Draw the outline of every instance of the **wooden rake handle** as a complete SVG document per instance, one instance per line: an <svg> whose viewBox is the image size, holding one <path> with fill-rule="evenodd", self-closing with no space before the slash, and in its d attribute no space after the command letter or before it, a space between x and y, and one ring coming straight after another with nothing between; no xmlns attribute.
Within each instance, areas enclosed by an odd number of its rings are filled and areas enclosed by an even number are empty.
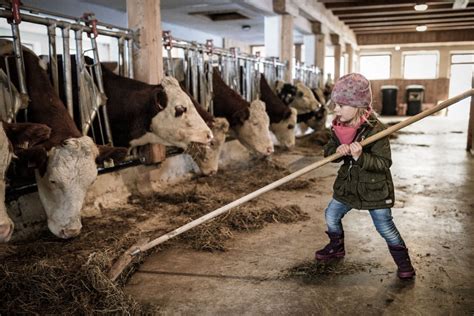
<svg viewBox="0 0 474 316"><path fill-rule="evenodd" d="M129 256L135 256L187 231L216 217L238 206L259 196L284 184L343 156L338 153L334 154L301 169L240 198L176 229L166 234L143 245L133 247L125 253ZM474 96L474 88L461 94L449 99L430 109L422 112L405 120L382 131L362 141L360 145L365 146L391 134L430 115L464 99L469 97Z"/></svg>

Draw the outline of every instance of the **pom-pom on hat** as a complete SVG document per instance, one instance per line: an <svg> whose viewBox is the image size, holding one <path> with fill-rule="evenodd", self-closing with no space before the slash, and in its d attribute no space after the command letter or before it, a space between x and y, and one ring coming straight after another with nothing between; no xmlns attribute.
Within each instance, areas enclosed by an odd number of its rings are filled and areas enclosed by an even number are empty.
<svg viewBox="0 0 474 316"><path fill-rule="evenodd" d="M362 75L358 73L351 73L339 78L334 85L331 96L331 100L336 103L342 106L349 106L361 108L365 108L371 106L372 100L372 95L370 81Z"/></svg>

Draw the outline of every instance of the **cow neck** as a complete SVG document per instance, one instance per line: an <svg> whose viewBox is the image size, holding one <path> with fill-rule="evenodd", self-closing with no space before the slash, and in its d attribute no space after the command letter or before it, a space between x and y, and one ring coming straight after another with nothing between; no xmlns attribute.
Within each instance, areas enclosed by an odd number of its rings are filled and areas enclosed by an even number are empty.
<svg viewBox="0 0 474 316"><path fill-rule="evenodd" d="M139 138L146 134L149 130L152 120L159 112L154 103L154 92L164 88L160 85L152 85L136 80L117 75L102 65L104 88L107 98L107 109L115 146L121 146L128 147L131 140Z"/></svg>
<svg viewBox="0 0 474 316"><path fill-rule="evenodd" d="M64 140L70 138L78 138L82 136L68 112L66 108L55 91L50 81L46 70L40 67L39 58L29 51L24 49L23 52L25 64L26 76L26 81L30 102L28 106L28 117L31 122L47 124L52 129L50 138L46 143L46 147L52 147L58 145Z"/></svg>
<svg viewBox="0 0 474 316"><path fill-rule="evenodd" d="M235 119L235 114L242 111L242 116L248 118L250 114L250 109L249 111L250 104L246 101L236 92L225 84L225 83L222 79L218 70L214 69L213 73L214 109L214 115L217 117L223 117L227 119L231 127L235 127L238 124Z"/></svg>
<svg viewBox="0 0 474 316"><path fill-rule="evenodd" d="M283 102L272 90L262 73L260 80L260 89L261 99L265 104L265 109L268 114L270 119L270 123L278 123L287 118L291 115L291 111L288 106L286 106Z"/></svg>

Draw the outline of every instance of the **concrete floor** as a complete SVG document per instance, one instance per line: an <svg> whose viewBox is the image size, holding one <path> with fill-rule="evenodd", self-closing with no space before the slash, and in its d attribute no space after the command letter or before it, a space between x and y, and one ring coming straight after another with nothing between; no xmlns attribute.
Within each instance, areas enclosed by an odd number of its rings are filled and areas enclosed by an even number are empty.
<svg viewBox="0 0 474 316"><path fill-rule="evenodd" d="M262 198L289 204L297 203L311 216L311 220L294 224L273 224L258 232L240 234L229 243L230 250L224 253L209 253L173 248L150 256L128 283L126 291L141 301L160 305L162 314L247 315L271 314L276 315L362 314L413 315L472 315L474 311L474 224L473 220L474 202L474 158L465 151L467 123L436 117L432 117L409 127L392 141L393 161L392 171L396 188L396 206L393 210L395 221L410 250L417 277L411 281L399 281L395 274L396 268L381 237L377 233L367 212L354 210L344 218L347 257L343 263L362 267L366 270L343 275L323 276L310 283L300 278L281 279L282 273L293 266L312 260L315 251L326 243L324 209L331 197L331 190L338 165L330 164L313 172L307 177L317 177L318 181L311 190L286 192L278 191L270 192ZM287 154L274 158L288 163L291 169L297 169L315 160L315 157L303 157L296 154Z"/></svg>

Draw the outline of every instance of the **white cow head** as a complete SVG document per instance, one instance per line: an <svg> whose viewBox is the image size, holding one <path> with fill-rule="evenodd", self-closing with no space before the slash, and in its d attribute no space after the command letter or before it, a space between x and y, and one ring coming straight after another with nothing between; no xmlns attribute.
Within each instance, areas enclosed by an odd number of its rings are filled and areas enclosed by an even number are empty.
<svg viewBox="0 0 474 316"><path fill-rule="evenodd" d="M302 82L298 81L293 85L285 83L279 80L275 82L275 90L277 94L284 103L288 105L297 109L299 114L306 113L317 110L321 106L319 102L318 102L310 88L304 85Z"/></svg>
<svg viewBox="0 0 474 316"><path fill-rule="evenodd" d="M297 110L293 108L290 108L292 114L287 118L277 123L273 123L270 125L270 129L275 135L280 145L285 148L288 149L295 145L295 131L294 131L297 121Z"/></svg>
<svg viewBox="0 0 474 316"><path fill-rule="evenodd" d="M166 101L166 105L153 117L150 128L150 132L139 138L131 141L130 144L133 147L147 144L148 143L158 143L169 146L176 146L184 149L191 143L209 144L213 137L212 132L198 113L190 98L181 88L177 80L171 77L165 77L162 81L161 85L163 86Z"/></svg>
<svg viewBox="0 0 474 316"><path fill-rule="evenodd" d="M265 110L265 103L259 100L255 100L250 103L249 112L249 118L244 121L242 125L237 125L235 128L237 139L249 150L259 155L267 156L273 153L274 149L269 132L269 118Z"/></svg>
<svg viewBox="0 0 474 316"><path fill-rule="evenodd" d="M215 118L213 126L211 129L214 137L210 144L206 146L200 144L196 146L192 146L188 151L195 161L199 167L203 175L211 175L216 173L218 169L218 164L221 151L223 146L225 142L225 138L226 134L229 129L229 124L226 119L222 118Z"/></svg>
<svg viewBox="0 0 474 316"><path fill-rule="evenodd" d="M13 222L8 215L6 211L5 202L5 174L8 167L10 163L12 157L12 153L10 148L8 139L3 128L1 121L0 122L0 242L8 242L10 239L13 232L14 226Z"/></svg>
<svg viewBox="0 0 474 316"><path fill-rule="evenodd" d="M99 150L90 137L85 136L78 138L70 138L65 140L62 145L54 147L48 152L48 159L45 173L42 175L36 170L36 177L38 188L39 196L46 213L48 222L48 227L52 233L61 238L71 238L77 236L82 228L81 221L81 211L87 190L92 184L97 176L97 172L96 159L99 154Z"/></svg>
<svg viewBox="0 0 474 316"><path fill-rule="evenodd" d="M314 95L310 88L300 82L295 82L296 91L296 95L293 102L289 105L297 109L298 113L305 113L317 110L321 106L314 96Z"/></svg>

